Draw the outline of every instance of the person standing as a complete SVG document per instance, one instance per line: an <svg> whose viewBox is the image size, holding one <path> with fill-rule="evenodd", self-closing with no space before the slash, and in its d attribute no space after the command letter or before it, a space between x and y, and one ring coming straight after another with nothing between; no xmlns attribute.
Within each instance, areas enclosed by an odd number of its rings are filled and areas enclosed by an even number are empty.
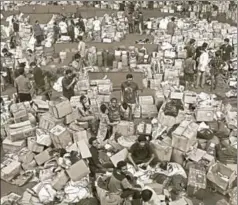
<svg viewBox="0 0 238 205"><path fill-rule="evenodd" d="M63 96L70 100L72 96L74 96L75 95L74 90L75 84L76 86L77 81L76 77L73 76L73 74L72 70L69 69L65 71L65 76L62 80Z"/></svg>
<svg viewBox="0 0 238 205"><path fill-rule="evenodd" d="M81 58L84 59L86 54L86 45L84 41L83 42L83 37L82 36L78 36L79 43L78 46L78 52Z"/></svg>
<svg viewBox="0 0 238 205"><path fill-rule="evenodd" d="M61 21L59 23L60 32L61 36L68 36L67 24L64 16Z"/></svg>
<svg viewBox="0 0 238 205"><path fill-rule="evenodd" d="M74 27L75 27L74 23L72 19L71 18L68 22L68 33L71 39L71 42L74 42L75 40L75 36Z"/></svg>
<svg viewBox="0 0 238 205"><path fill-rule="evenodd" d="M54 43L56 43L60 36L60 29L57 23L58 22L54 22L53 30L54 34L54 38L53 36L54 40Z"/></svg>
<svg viewBox="0 0 238 205"><path fill-rule="evenodd" d="M198 88L200 84L202 89L203 88L204 88L205 81L207 69L208 69L209 59L209 55L207 51L207 49L208 45L206 43L206 46L207 47L203 46L201 51L202 53L200 57L199 56L198 68L196 87L197 88Z"/></svg>
<svg viewBox="0 0 238 205"><path fill-rule="evenodd" d="M13 84L14 80L13 82L14 69L15 65L15 60L13 54L10 52L9 52L7 48L4 48L2 49L3 57L2 59L3 67L6 68L7 74L7 83L12 84Z"/></svg>
<svg viewBox="0 0 238 205"><path fill-rule="evenodd" d="M19 101L22 102L31 101L32 99L31 95L31 91L32 87L30 82L28 78L25 76L25 72L23 68L20 68L18 71L19 75L15 80L15 85L18 96Z"/></svg>
<svg viewBox="0 0 238 205"><path fill-rule="evenodd" d="M193 87L194 78L194 74L196 69L196 62L193 58L193 57L190 52L189 56L187 56L187 60L186 58L183 65L184 72L185 84L185 89L189 89Z"/></svg>
<svg viewBox="0 0 238 205"><path fill-rule="evenodd" d="M109 112L108 114L110 122L116 122L120 121L120 108L119 106L116 98L112 98L111 101L110 105L109 106Z"/></svg>
<svg viewBox="0 0 238 205"><path fill-rule="evenodd" d="M121 84L121 101L130 104L138 104L138 85L133 80L133 75L131 74L127 74L126 79L126 81Z"/></svg>
<svg viewBox="0 0 238 205"><path fill-rule="evenodd" d="M139 17L138 15L139 20L138 24L140 24L138 26L140 35L144 34L143 33L144 25L144 21L142 12L139 12Z"/></svg>
<svg viewBox="0 0 238 205"><path fill-rule="evenodd" d="M35 24L33 27L34 37L36 38L37 46L41 46L41 43L44 39L44 33L40 25L39 24L38 19L37 21L36 19Z"/></svg>
<svg viewBox="0 0 238 205"><path fill-rule="evenodd" d="M234 51L234 48L230 45L229 41L230 42L228 38L226 38L224 39L224 43L220 48L221 52L221 56L223 61L228 63L230 61Z"/></svg>
<svg viewBox="0 0 238 205"><path fill-rule="evenodd" d="M167 34L172 35L170 36L174 36L175 32L175 30L177 26L175 22L175 18L173 17L172 16L171 20L167 25Z"/></svg>
<svg viewBox="0 0 238 205"><path fill-rule="evenodd" d="M137 34L139 31L139 11L137 10L135 10L133 14L134 22L134 30Z"/></svg>
<svg viewBox="0 0 238 205"><path fill-rule="evenodd" d="M134 31L134 21L132 13L129 13L127 17L128 19L129 33L133 33Z"/></svg>
<svg viewBox="0 0 238 205"><path fill-rule="evenodd" d="M186 45L185 49L187 52L187 58L188 58L195 55L196 50L195 45L195 41L196 43L195 39L190 39L189 43Z"/></svg>

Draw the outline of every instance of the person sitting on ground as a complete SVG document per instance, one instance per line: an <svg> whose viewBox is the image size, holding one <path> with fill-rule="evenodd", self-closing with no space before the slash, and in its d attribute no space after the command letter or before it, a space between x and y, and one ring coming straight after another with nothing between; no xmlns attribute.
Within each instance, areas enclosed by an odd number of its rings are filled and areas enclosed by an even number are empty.
<svg viewBox="0 0 238 205"><path fill-rule="evenodd" d="M20 68L18 71L19 75L15 80L15 85L17 92L20 103L21 102L31 101L32 99L31 95L31 91L32 87L30 82L28 78L25 75L25 73L24 68Z"/></svg>
<svg viewBox="0 0 238 205"><path fill-rule="evenodd" d="M138 169L138 165L142 165L142 167L147 168L147 166L151 164L151 163L154 159L155 156L154 155L151 146L150 146L146 137L147 136L140 135L138 138L137 142L132 145L129 151L128 158L128 159L132 164L135 168L137 171Z"/></svg>
<svg viewBox="0 0 238 205"><path fill-rule="evenodd" d="M128 104L125 102L123 102L120 107L119 112L120 110L120 116L121 120L131 121L133 118L132 111L132 107Z"/></svg>
<svg viewBox="0 0 238 205"><path fill-rule="evenodd" d="M70 100L71 97L75 95L74 90L74 88L77 82L77 79L73 74L72 70L69 69L65 71L65 76L62 80L62 86L63 92L63 96Z"/></svg>
<svg viewBox="0 0 238 205"><path fill-rule="evenodd" d="M124 161L120 161L117 163L117 167L113 170L112 176L111 176L108 184L108 188L109 192L114 194L117 195L119 200L122 200L121 197L126 198L126 196L132 195L137 191L141 191L141 188L138 187L138 188L134 186L135 184L135 179L132 175L132 174L127 171L127 163Z"/></svg>
<svg viewBox="0 0 238 205"><path fill-rule="evenodd" d="M80 102L78 106L77 107L79 112L79 116L80 116L78 121L83 122L88 122L95 119L95 117L92 112L90 108L91 103L89 99L84 95L83 94L80 98Z"/></svg>
<svg viewBox="0 0 238 205"><path fill-rule="evenodd" d="M108 170L107 169L113 168L113 164L111 163L102 163L100 159L99 158L99 143L98 143L96 138L94 137L93 137L89 139L89 143L90 147L89 149L91 153L92 157L90 158L89 159L89 166L92 177L95 177L95 174L98 173L104 173Z"/></svg>
<svg viewBox="0 0 238 205"><path fill-rule="evenodd" d="M119 106L116 98L112 98L111 101L111 102L109 106L109 114L108 112L110 122L116 122L120 121L120 108Z"/></svg>

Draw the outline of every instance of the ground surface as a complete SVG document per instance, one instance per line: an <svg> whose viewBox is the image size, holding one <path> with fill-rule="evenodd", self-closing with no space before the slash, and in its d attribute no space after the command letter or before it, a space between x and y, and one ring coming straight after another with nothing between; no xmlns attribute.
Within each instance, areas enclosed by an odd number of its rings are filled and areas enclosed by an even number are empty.
<svg viewBox="0 0 238 205"><path fill-rule="evenodd" d="M108 44L96 43L95 46L102 48L109 48L107 47L114 48L119 46L117 45L124 45L128 46L134 44L135 40L142 39L148 36L145 35L141 36L137 34L134 35L128 35L122 42L118 43ZM28 184L27 186L22 187L18 187L10 185L7 183L3 181L1 181L1 196L3 196L9 194L10 192L14 192L18 194L22 194L26 188L31 187L32 187L32 184ZM203 197L204 205L215 205L218 200L224 197L216 193L210 193L208 190L204 195ZM86 9L82 9L82 16L89 17L98 16L102 16L106 13L110 13L113 11L109 10L102 10L91 8L87 10ZM51 19L52 15L53 14L46 14L42 15L38 14L29 15L31 16L31 22L33 22L37 19L41 23L46 23ZM145 18L166 15L168 14L163 14L158 11L154 10L148 10L144 12L144 14ZM217 93L221 96L224 101L228 102L230 101L235 107L237 102L237 100L236 99L232 100L225 99L224 96L224 91L222 94L219 90ZM11 95L15 93L15 89L11 87L8 87L6 91L1 94L5 95L6 94ZM148 45L149 49L153 50L156 49L156 45ZM121 82L125 80L123 76L123 78L119 75L117 81ZM5 17L11 15L11 13L2 12ZM114 91L113 96L119 97L119 93ZM224 22L224 18L221 15L218 20ZM54 93L52 98L56 98L60 94ZM194 205L198 205L199 201L194 199ZM152 91L146 91L142 94L146 94ZM208 86L205 90L207 91L209 90ZM201 90L197 90L197 92L203 91ZM70 45L74 47L77 45ZM65 47L66 45L62 46Z"/></svg>

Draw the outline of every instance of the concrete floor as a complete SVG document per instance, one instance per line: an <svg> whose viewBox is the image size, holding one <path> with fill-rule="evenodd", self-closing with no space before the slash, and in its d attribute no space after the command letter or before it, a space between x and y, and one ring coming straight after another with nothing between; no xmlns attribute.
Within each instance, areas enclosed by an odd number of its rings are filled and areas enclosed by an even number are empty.
<svg viewBox="0 0 238 205"><path fill-rule="evenodd" d="M128 46L132 44L134 44L135 40L140 39L142 39L146 37L146 35L141 36L137 34L133 35L128 35L123 41L119 43L107 44L97 43L95 46L102 48L109 48L107 47L113 48L117 47L119 45L124 45ZM26 188L31 187L32 187L32 184L27 184L29 185L22 187L18 188L20 187L13 186L1 180L1 196L4 196L10 193L10 192L14 192L18 194L22 194ZM224 197L216 193L211 193L209 191L205 192L205 193L203 197L204 205L215 205L217 201ZM83 10L82 12L82 16L92 17L93 16L98 15L96 16L101 16L106 13L110 13L113 11L109 10L102 10L104 11L97 9L91 9L87 10ZM40 23L45 23L49 21L52 16L51 14L40 15L38 14L31 14L31 22L33 22L37 19L38 19ZM150 17L154 17L163 15L167 15L159 12L155 10L148 10L143 13L146 18ZM11 95L15 92L15 88L9 87L6 91L1 94L5 95L6 94ZM125 79L120 76L118 76L118 81L124 81ZM150 49L156 49L156 45L147 45L151 47ZM194 199L194 205L199 205L199 201ZM7 13L3 13L4 17L8 16L8 14ZM221 16L219 20L224 21L224 17L223 19ZM115 92L114 95L118 97L118 93ZM232 102L236 105L236 100ZM58 96L55 92L54 97ZM70 45L74 47L76 46L74 45ZM223 100L227 101L226 99Z"/></svg>

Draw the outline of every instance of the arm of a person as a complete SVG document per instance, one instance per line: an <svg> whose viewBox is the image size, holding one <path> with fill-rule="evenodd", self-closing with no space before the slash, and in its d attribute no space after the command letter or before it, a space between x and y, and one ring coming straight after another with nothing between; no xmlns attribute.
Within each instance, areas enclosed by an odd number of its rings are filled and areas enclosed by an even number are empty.
<svg viewBox="0 0 238 205"><path fill-rule="evenodd" d="M135 146L134 145L136 144L132 145L129 151L128 156L128 160L132 163L134 167L137 167L136 163L134 161L132 156L133 152L137 151L135 150Z"/></svg>
<svg viewBox="0 0 238 205"><path fill-rule="evenodd" d="M124 178L121 182L121 184L124 190L125 189L129 189L137 191L141 191L141 188L139 188L133 187L127 179L128 178Z"/></svg>
<svg viewBox="0 0 238 205"><path fill-rule="evenodd" d="M110 122L108 115L107 114L106 121L107 124L112 126L117 124L117 122Z"/></svg>
<svg viewBox="0 0 238 205"><path fill-rule="evenodd" d="M92 159L91 157L92 161L96 167L101 169L102 168L103 168L98 158L99 158L98 154L91 149L90 152L91 150Z"/></svg>
<svg viewBox="0 0 238 205"><path fill-rule="evenodd" d="M146 164L148 164L148 165L154 160L155 156L150 145L148 143L147 148L148 146L149 155L151 156L149 160Z"/></svg>
<svg viewBox="0 0 238 205"><path fill-rule="evenodd" d="M74 85L75 81L73 79L72 82L68 85L65 81L64 79L62 82L62 85L68 90L69 89Z"/></svg>

